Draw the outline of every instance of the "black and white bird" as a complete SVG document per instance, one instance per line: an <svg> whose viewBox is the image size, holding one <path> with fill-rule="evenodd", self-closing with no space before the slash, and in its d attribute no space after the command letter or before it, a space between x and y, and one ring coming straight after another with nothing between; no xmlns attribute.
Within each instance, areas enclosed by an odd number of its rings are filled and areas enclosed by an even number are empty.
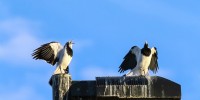
<svg viewBox="0 0 200 100"><path fill-rule="evenodd" d="M117 72L121 72L120 73L125 71L131 69L131 71L124 75L129 76L138 76L142 75L144 76L149 75L148 71L149 69L155 73L156 73L159 67L158 66L158 61L157 63L158 55L156 47L152 47L151 50L148 46L148 44L149 43L145 42L144 46L141 50L138 46L133 46L130 50L126 55L124 58L123 62L122 63L119 67L119 71Z"/></svg>
<svg viewBox="0 0 200 100"><path fill-rule="evenodd" d="M48 63L52 65L53 65L57 64L56 71L55 69L54 74L58 74L67 73L69 72L64 72L68 70L70 62L71 62L73 54L72 45L75 44L71 41L68 41L64 46L64 47L58 42L52 42L41 45L39 48L35 49L33 53L32 52L33 59L40 59L44 60Z"/></svg>

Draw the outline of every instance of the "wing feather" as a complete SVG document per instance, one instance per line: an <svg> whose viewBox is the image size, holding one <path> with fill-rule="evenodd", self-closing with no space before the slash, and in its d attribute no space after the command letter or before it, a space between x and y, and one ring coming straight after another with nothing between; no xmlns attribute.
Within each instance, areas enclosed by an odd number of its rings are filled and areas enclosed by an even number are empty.
<svg viewBox="0 0 200 100"><path fill-rule="evenodd" d="M122 63L119 67L118 73L119 71L121 73L129 69L132 69L136 67L137 63L137 57L135 56L139 55L136 53L140 52L140 51L139 47L135 46L133 46L129 52L128 52L124 58L124 59Z"/></svg>
<svg viewBox="0 0 200 100"><path fill-rule="evenodd" d="M58 55L62 48L63 48L60 43L56 42L49 42L51 43L47 43L42 45L38 48L34 50L32 54L34 60L35 58L36 60L39 59L45 60L46 62L50 64L55 65L56 61L57 62L59 58L58 56L60 55Z"/></svg>
<svg viewBox="0 0 200 100"><path fill-rule="evenodd" d="M158 65L158 60L157 62L158 57L158 53L156 47L154 47L150 50L152 51L152 56L150 64L148 68L152 71L154 72L152 73L156 73L159 68Z"/></svg>

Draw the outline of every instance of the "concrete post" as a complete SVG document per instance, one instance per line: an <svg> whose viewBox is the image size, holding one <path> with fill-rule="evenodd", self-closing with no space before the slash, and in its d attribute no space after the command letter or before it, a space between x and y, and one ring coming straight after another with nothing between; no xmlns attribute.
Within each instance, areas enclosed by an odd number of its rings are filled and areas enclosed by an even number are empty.
<svg viewBox="0 0 200 100"><path fill-rule="evenodd" d="M67 74L55 74L57 75L53 75L50 80L50 82L49 82L52 87L53 93L53 100L68 100L68 92L70 91L68 91L71 85L71 75Z"/></svg>

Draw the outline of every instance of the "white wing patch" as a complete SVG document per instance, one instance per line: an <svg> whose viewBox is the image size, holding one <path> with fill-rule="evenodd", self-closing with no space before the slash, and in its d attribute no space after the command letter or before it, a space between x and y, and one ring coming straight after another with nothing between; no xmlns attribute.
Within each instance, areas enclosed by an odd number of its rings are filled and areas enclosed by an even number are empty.
<svg viewBox="0 0 200 100"><path fill-rule="evenodd" d="M63 48L63 47L60 43L56 42L52 43L50 43L51 48L53 49L55 57L54 55L55 59L54 57L55 60L57 56L58 58L60 56L60 52Z"/></svg>
<svg viewBox="0 0 200 100"><path fill-rule="evenodd" d="M33 55L32 53L33 58L37 60L37 59L41 59L46 61L46 62L51 64L54 65L56 65L54 64L58 61L59 55L58 55L62 48L63 48L60 43L56 42L49 42L51 43L47 43L42 45L38 48L34 50Z"/></svg>
<svg viewBox="0 0 200 100"><path fill-rule="evenodd" d="M121 73L127 70L131 69L131 70L135 68L137 65L139 59L138 55L139 57L141 53L139 52L141 51L139 47L135 46L134 45L131 49L130 51L129 49L129 51L124 58L123 62L122 63L119 67L118 73L119 71Z"/></svg>
<svg viewBox="0 0 200 100"><path fill-rule="evenodd" d="M136 56L136 60L138 63L141 58L141 49L139 47L135 46L132 50L132 54L135 54Z"/></svg>
<svg viewBox="0 0 200 100"><path fill-rule="evenodd" d="M158 65L158 60L157 62L158 56L158 55L156 47L152 47L154 48L151 48L152 56L150 64L148 68L152 71L154 72L152 73L156 73L159 68Z"/></svg>

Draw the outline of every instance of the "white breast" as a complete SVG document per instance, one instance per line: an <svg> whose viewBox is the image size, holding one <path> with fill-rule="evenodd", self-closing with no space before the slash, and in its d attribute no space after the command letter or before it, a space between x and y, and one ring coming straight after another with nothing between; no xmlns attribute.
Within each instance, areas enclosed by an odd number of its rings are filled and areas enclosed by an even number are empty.
<svg viewBox="0 0 200 100"><path fill-rule="evenodd" d="M60 66L64 69L66 69L70 62L71 62L72 58L69 54L68 56L66 49L64 49L63 52L62 58L61 56L57 66Z"/></svg>
<svg viewBox="0 0 200 100"><path fill-rule="evenodd" d="M59 61L58 61L56 69L54 72L54 74L57 74L64 73L66 68L68 67L72 59L73 58L69 55L67 53L66 49L63 49L60 53Z"/></svg>
<svg viewBox="0 0 200 100"><path fill-rule="evenodd" d="M153 55L147 56L149 57L142 55L141 57L141 61L139 62L139 66L141 75L145 75L148 74L148 67L151 61L151 56Z"/></svg>

